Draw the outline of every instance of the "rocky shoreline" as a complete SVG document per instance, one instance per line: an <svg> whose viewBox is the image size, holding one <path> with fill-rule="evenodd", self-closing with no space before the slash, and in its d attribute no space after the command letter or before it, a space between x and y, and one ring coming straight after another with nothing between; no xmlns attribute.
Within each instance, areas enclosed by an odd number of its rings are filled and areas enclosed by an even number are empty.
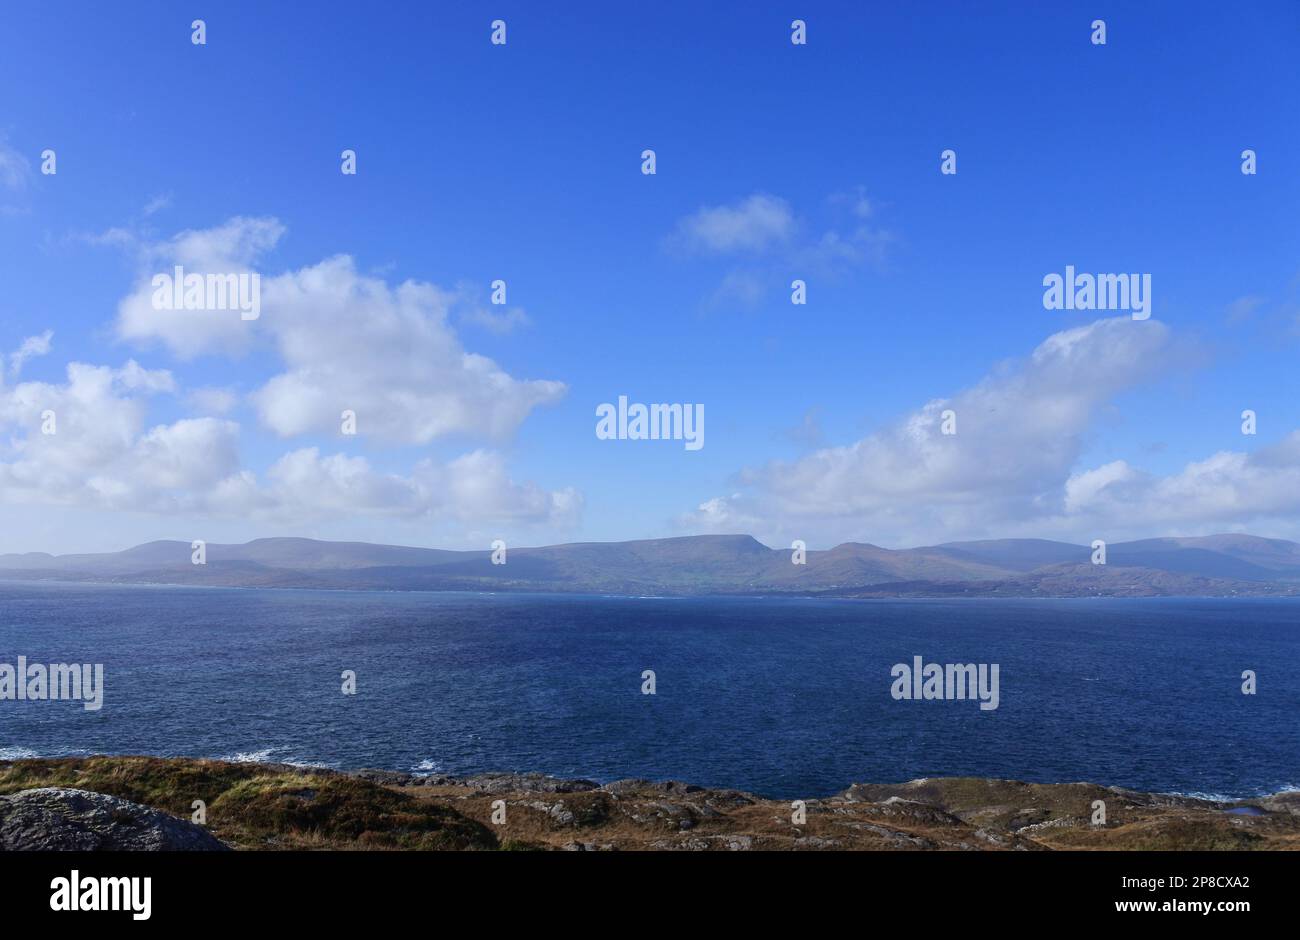
<svg viewBox="0 0 1300 940"><path fill-rule="evenodd" d="M834 796L797 802L672 781L622 780L606 784L527 773L428 776L372 770L344 772L279 764L234 763L186 758L92 757L0 761L0 849L135 850L683 850L879 850L1039 851L1064 850L1300 850L1300 792L1282 793L1250 801L1222 802L1083 784L1039 784L980 778L931 778L896 784L855 784Z"/></svg>

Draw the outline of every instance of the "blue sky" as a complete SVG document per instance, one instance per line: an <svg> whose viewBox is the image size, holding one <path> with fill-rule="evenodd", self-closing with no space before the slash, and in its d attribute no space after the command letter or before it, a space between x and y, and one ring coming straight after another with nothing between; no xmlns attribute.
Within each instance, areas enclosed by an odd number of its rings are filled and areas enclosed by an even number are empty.
<svg viewBox="0 0 1300 940"><path fill-rule="evenodd" d="M51 331L47 351L5 372L0 459L0 551L113 549L157 537L227 541L280 533L462 547L735 531L823 548L848 539L897 546L1012 534L1080 539L1233 531L1300 536L1300 318L1300 77L1300 4L1249 2L1225 16L1214 4L563 4L315 4L310 15L276 3L130 3L13 8L0 39L0 351ZM176 336L121 313L188 233L222 232L263 279L294 278L340 255L352 260L333 300L305 295L291 314L269 303L234 356L219 343L178 351ZM355 438L276 417L294 404L257 397L280 374L318 369L318 353L361 394L401 381L465 412L450 430L376 438L363 408ZM390 368L368 340L356 285L393 293L406 281L436 286L439 297L402 320L448 358ZM705 404L706 446L690 453L678 442L597 440L594 408L623 394L633 401ZM1153 316L1043 309L1043 277L1071 265L1082 271L1150 273ZM492 434L478 408L501 414L451 366L462 353L486 358L519 386ZM151 391L119 372L94 402L69 384L69 362L120 370L132 359L151 376ZM46 399L80 410L44 441L37 418ZM953 440L934 436L928 402L959 403ZM507 280L510 315L487 303L492 279ZM256 219L280 234L253 250L249 225ZM286 352L328 334L343 348ZM1063 330L1066 336L1037 367L1026 360ZM807 280L808 304L790 304L791 279ZM342 149L357 151L357 175L339 173ZM807 45L790 44L793 18L807 21ZM91 444L72 440L84 427L113 428ZM207 45L191 44L191 19L206 20ZM938 172L945 148L957 151L957 175ZM1241 434L1242 410L1258 412L1258 434ZM489 43L494 18L507 21L507 44ZM39 172L45 148L57 151L57 175ZM1241 174L1244 148L1258 153L1258 174ZM657 174L641 174L642 149L656 150ZM1107 21L1106 45L1090 42L1092 20ZM562 383L534 402L532 382ZM288 472L276 462L315 448Z"/></svg>

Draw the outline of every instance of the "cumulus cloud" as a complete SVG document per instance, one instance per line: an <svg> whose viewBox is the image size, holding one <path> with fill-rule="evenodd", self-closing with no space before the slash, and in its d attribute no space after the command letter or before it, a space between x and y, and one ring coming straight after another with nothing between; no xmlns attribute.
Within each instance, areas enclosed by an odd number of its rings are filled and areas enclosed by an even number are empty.
<svg viewBox="0 0 1300 940"><path fill-rule="evenodd" d="M27 361L37 357L46 355L51 351L53 332L47 329L41 334L29 337L24 340L16 351L10 354L9 371L11 379L17 379Z"/></svg>
<svg viewBox="0 0 1300 940"><path fill-rule="evenodd" d="M712 499L680 520L688 529L729 532L746 522L767 533L832 532L839 536L911 545L924 538L953 538L981 534L1007 535L1009 528L1062 520L1082 513L1084 501L1095 500L1125 476L1120 468L1101 469L1092 475L1074 475L1086 434L1103 405L1151 376L1177 353L1168 329L1160 322L1113 318L1050 335L1025 360L1004 364L976 385L947 398L932 400L884 430L845 446L825 447L792 462L776 462L740 473L743 493ZM942 433L946 412L954 414L957 434Z"/></svg>
<svg viewBox="0 0 1300 940"><path fill-rule="evenodd" d="M1237 325L1252 318L1255 314L1266 302L1265 298L1255 295L1247 295L1237 299L1228 305L1226 315L1228 324Z"/></svg>
<svg viewBox="0 0 1300 940"><path fill-rule="evenodd" d="M451 297L432 285L409 281L393 289L382 281L358 275L351 258L341 257L274 279L265 286L265 315L287 368L252 396L264 424L283 436L336 429L342 409L357 413L358 432L390 441L421 444L455 432L500 438L512 433L534 408L560 400L566 389L560 381L517 381L488 358L464 350L446 320Z"/></svg>
<svg viewBox="0 0 1300 940"><path fill-rule="evenodd" d="M172 195L169 193L162 193L150 199L141 210L141 215L146 218L166 209L171 207L172 203Z"/></svg>
<svg viewBox="0 0 1300 940"><path fill-rule="evenodd" d="M409 280L394 286L379 278L359 273L351 256L341 255L301 269L261 279L261 317L243 321L237 311L155 310L147 275L119 307L118 333L128 341L159 341L183 359L206 353L238 354L261 340L274 350L284 367L250 397L263 424L281 436L337 432L343 410L356 412L358 435L392 443L425 444L444 435L461 434L500 439L512 434L533 409L560 400L567 388L554 380L520 380L509 375L491 359L465 350L449 322L449 312L461 296L427 283ZM285 229L274 219L236 218L214 229L188 232L147 252L163 273L174 263L193 273L249 273L257 258L276 244Z"/></svg>
<svg viewBox="0 0 1300 940"><path fill-rule="evenodd" d="M820 423L821 407L812 407L807 410L798 424L782 431L782 436L803 447L821 447L825 442L825 436Z"/></svg>
<svg viewBox="0 0 1300 940"><path fill-rule="evenodd" d="M795 220L791 208L785 200L767 194L757 193L730 205L704 207L679 222L675 241L685 248L720 254L741 251L759 251L789 239L794 232Z"/></svg>
<svg viewBox="0 0 1300 940"><path fill-rule="evenodd" d="M482 305L474 305L460 314L461 323L478 326L498 335L505 335L530 324L531 320L522 308L511 307L499 312Z"/></svg>
<svg viewBox="0 0 1300 940"><path fill-rule="evenodd" d="M838 276L846 270L864 265L879 265L884 262L889 248L895 243L896 237L892 232L865 224L857 224L844 231L829 230L810 243L800 247L793 255L792 262L807 273L821 275Z"/></svg>
<svg viewBox="0 0 1300 940"><path fill-rule="evenodd" d="M831 195L828 200L832 205L845 208L854 216L860 219L869 219L875 212L875 207L873 203L868 197L864 186L858 185L849 190L839 192Z"/></svg>
<svg viewBox="0 0 1300 940"><path fill-rule="evenodd" d="M230 476L212 490L209 511L226 515L247 516L290 525L339 516L368 515L404 520L450 521L474 527L482 524L571 526L577 523L583 504L582 496L573 488L549 492L531 483L518 483L509 477L502 454L479 450L443 464L429 459L420 461L409 475L381 472L365 457L338 453L325 456L315 447L299 449L284 455L269 468L263 484L247 471Z"/></svg>
<svg viewBox="0 0 1300 940"><path fill-rule="evenodd" d="M317 448L299 448L274 461L262 479L241 464L239 424L215 417L186 418L170 424L146 425L148 398L178 392L170 371L148 370L131 361L119 368L70 363L65 384L26 382L0 392L0 427L9 428L13 438L0 452L0 501L93 509L251 518L293 525L333 515L367 515L476 524L500 523L572 525L582 510L582 497L572 488L552 492L510 479L501 454L480 449L444 464L428 458L419 462L409 476L378 472L365 457L321 454Z"/></svg>
<svg viewBox="0 0 1300 940"><path fill-rule="evenodd" d="M9 145L6 140L0 137L0 187L12 190L20 190L26 187L32 172L30 162L23 154Z"/></svg>
<svg viewBox="0 0 1300 940"><path fill-rule="evenodd" d="M187 396L187 400L191 407L204 414L211 415L224 415L233 410L238 405L239 397L235 390L229 388L215 387L200 387L190 391Z"/></svg>
<svg viewBox="0 0 1300 940"><path fill-rule="evenodd" d="M134 245L139 255L142 271L135 290L119 303L116 327L120 338L142 345L159 342L185 361L206 353L236 355L247 351L258 335L255 321L244 321L237 310L155 310L152 279L156 275L173 275L176 266L182 266L186 275L253 274L253 262L276 245L285 229L276 219L236 217L215 228L184 231L165 243L139 243L126 231L114 244Z"/></svg>
<svg viewBox="0 0 1300 940"><path fill-rule="evenodd" d="M762 299L770 286L771 278L760 272L749 270L734 270L727 273L710 298L709 306L717 308L733 303L746 307L756 306Z"/></svg>
<svg viewBox="0 0 1300 940"><path fill-rule="evenodd" d="M212 420L187 421L145 430L148 395L172 392L176 386L169 371L144 369L132 360L119 369L73 362L67 366L65 383L24 382L0 393L0 425L15 433L0 464L0 494L6 501L165 511L176 506L174 495L162 492L180 486L202 486L214 482L235 465L234 427Z"/></svg>
<svg viewBox="0 0 1300 940"><path fill-rule="evenodd" d="M365 516L478 525L521 524L573 525L582 510L582 496L574 489L551 490L513 479L500 452L479 448L452 460L420 459L407 473L381 470L367 457L298 446L257 472L241 459L241 425L226 417L242 399L233 387L203 386L183 392L170 371L144 368L132 359L120 368L71 363L64 383L27 382L0 388L0 429L10 436L0 448L0 501L175 515L252 518L293 526L321 518ZM180 265L186 274L254 274L285 231L276 219L236 217L215 228L188 230L164 242L150 242L130 232L111 241L136 253L142 268L134 288L119 306L116 327L120 339L169 351L183 361L202 355L234 356L251 352L246 369L271 367L247 400L264 426L282 437L339 433L343 411L355 412L358 446L382 441L403 447L457 434L493 439L510 436L533 408L556 400L566 391L562 382L516 380L490 359L464 349L448 319L464 293L410 280L393 286L380 277L361 275L350 256L340 255L300 269L261 278L261 317L243 320L239 310L155 310L151 277ZM151 399L169 395L193 414L171 423L150 423ZM49 352L50 334L29 338L8 360L15 379L28 359Z"/></svg>
<svg viewBox="0 0 1300 940"><path fill-rule="evenodd" d="M1293 519L1300 514L1300 431L1294 431L1277 444L1252 452L1222 451L1200 461L1191 462L1179 472L1165 476L1149 474L1121 460L1073 475L1066 483L1066 512L1071 516L1095 521L1097 525L1121 524L1130 530L1185 531L1189 526L1210 529L1249 528L1254 524L1274 524L1280 519Z"/></svg>
<svg viewBox="0 0 1300 940"><path fill-rule="evenodd" d="M787 288L792 277L838 278L863 265L882 263L896 238L892 232L873 223L876 209L861 186L850 191L832 194L825 202L830 216L818 220L800 219L786 199L759 192L730 204L704 207L680 220L666 242L667 247L681 255L726 258L732 266L707 301L710 307L733 306L754 307L774 289Z"/></svg>
<svg viewBox="0 0 1300 940"><path fill-rule="evenodd" d="M304 447L283 456L267 470L265 486L246 477L232 478L214 497L229 511L296 523L335 514L365 514L407 519L452 520L466 525L491 524L545 524L560 527L575 524L582 507L582 496L572 489L546 491L533 484L518 484L509 477L502 455L489 451L474 451L445 464L423 459L408 476L376 471L364 456L324 455L315 447Z"/></svg>

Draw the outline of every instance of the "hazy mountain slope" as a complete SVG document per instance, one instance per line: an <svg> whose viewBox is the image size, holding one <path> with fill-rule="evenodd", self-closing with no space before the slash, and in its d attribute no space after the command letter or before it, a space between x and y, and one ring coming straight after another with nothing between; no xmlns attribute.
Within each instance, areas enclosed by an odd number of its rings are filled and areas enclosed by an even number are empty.
<svg viewBox="0 0 1300 940"><path fill-rule="evenodd" d="M829 550L808 552L805 565L797 566L791 563L791 550L778 550L762 584L779 590L824 590L837 587L908 580L974 580L1001 577L1008 573L1006 569L974 559L952 557L926 549L891 550L864 543L846 543Z"/></svg>
<svg viewBox="0 0 1300 940"><path fill-rule="evenodd" d="M1046 565L1086 562L1090 559L1091 551L1089 547L1060 542L1037 539L1000 539L947 543L924 550L947 557L972 561L1012 571L1027 572Z"/></svg>
<svg viewBox="0 0 1300 940"><path fill-rule="evenodd" d="M206 565L192 565L190 542L158 540L115 553L52 556L39 553L0 555L0 578L385 590L518 590L640 594L699 594L774 593L840 596L946 595L980 596L1205 595L1300 593L1300 544L1236 535L1146 540L1108 545L1106 566L1091 565L1089 547L1045 540L1019 539L950 543L925 548L893 550L865 543L846 543L825 551L807 551L805 564L795 565L789 548L769 548L748 535L706 535L612 543L580 543L508 549L506 565L492 564L490 551L455 551L295 538L260 539L241 545L208 543Z"/></svg>
<svg viewBox="0 0 1300 940"><path fill-rule="evenodd" d="M1161 538L1114 544L1108 548L1107 564L1139 566L1206 576L1265 581L1281 579L1300 579L1300 545L1284 541L1236 535L1221 535L1196 538Z"/></svg>
<svg viewBox="0 0 1300 940"><path fill-rule="evenodd" d="M208 562L250 562L268 566L299 570L355 568L383 565L433 565L459 560L474 553L351 542L332 542L301 538L267 538L240 544L207 543L205 549ZM116 553L53 556L41 553L21 555L0 555L0 567L9 568L92 571L107 573L191 565L192 548L190 542L161 540L147 543Z"/></svg>
<svg viewBox="0 0 1300 940"><path fill-rule="evenodd" d="M1273 539L1241 534L1210 535L1197 539L1168 539L1179 544L1193 543L1198 547L1212 550L1243 559L1265 568L1296 571L1300 569L1300 544L1280 539Z"/></svg>

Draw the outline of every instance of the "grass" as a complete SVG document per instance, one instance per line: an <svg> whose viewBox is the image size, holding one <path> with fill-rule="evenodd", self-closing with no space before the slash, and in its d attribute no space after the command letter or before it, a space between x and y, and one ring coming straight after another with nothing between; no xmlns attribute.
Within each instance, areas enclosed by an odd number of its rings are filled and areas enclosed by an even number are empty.
<svg viewBox="0 0 1300 940"><path fill-rule="evenodd" d="M455 785L386 786L354 776L317 769L179 758L89 757L0 762L0 795L37 787L70 787L113 795L190 819L196 799L205 802L207 827L230 846L243 849L353 850L364 849L533 851L585 845L630 849L701 847L722 850L739 838L752 839L754 848L790 849L812 836L806 847L907 850L919 845L939 849L1210 850L1300 849L1300 799L1274 798L1264 817L1229 816L1210 804L1108 790L1088 784L1040 784L972 778L936 778L904 784L857 786L855 802L831 798L810 803L806 824L793 825L788 801L736 797L727 791L669 792L652 784L610 792L487 792ZM1107 802L1107 825L1090 826L1093 800ZM507 800L508 824L491 823L497 799ZM1054 820L1066 825L1026 829L1021 827ZM979 829L999 837L980 839ZM895 795L905 802L884 803Z"/></svg>
<svg viewBox="0 0 1300 940"><path fill-rule="evenodd" d="M190 819L196 799L206 804L207 826L218 838L239 849L497 849L497 839L487 827L445 806L437 805L356 778L318 770L197 760L142 757L91 757L0 762L0 795L37 787L72 787L116 796Z"/></svg>

